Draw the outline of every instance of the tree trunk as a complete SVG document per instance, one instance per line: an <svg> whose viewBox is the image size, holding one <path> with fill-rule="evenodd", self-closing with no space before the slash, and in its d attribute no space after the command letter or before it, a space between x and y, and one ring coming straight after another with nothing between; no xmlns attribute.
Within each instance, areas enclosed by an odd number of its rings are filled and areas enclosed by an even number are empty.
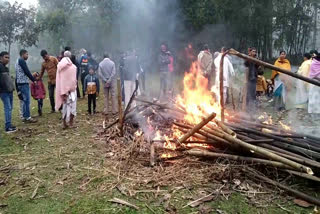
<svg viewBox="0 0 320 214"><path fill-rule="evenodd" d="M313 17L314 17L313 35L313 45L312 43L313 49L316 49L317 39L317 22L318 16L317 18L318 14L318 3L314 2L314 9L315 13Z"/></svg>

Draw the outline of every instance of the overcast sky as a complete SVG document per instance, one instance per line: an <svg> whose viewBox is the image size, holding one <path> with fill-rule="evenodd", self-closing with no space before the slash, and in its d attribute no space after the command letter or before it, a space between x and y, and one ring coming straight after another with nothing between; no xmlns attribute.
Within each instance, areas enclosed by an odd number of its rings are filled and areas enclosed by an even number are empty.
<svg viewBox="0 0 320 214"><path fill-rule="evenodd" d="M24 7L35 6L37 6L38 0L9 0L10 3L14 3L16 1L23 4Z"/></svg>

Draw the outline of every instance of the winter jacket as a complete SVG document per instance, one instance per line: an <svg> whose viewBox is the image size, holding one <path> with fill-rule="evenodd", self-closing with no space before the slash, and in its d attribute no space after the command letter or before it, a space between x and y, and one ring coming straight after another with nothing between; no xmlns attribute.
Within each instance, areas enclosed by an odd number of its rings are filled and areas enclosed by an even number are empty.
<svg viewBox="0 0 320 214"><path fill-rule="evenodd" d="M159 71L162 72L169 72L169 66L168 66L170 63L170 55L167 53L161 52L158 58L159 67Z"/></svg>
<svg viewBox="0 0 320 214"><path fill-rule="evenodd" d="M33 83L35 80L30 71L25 60L21 58L19 58L16 63L15 66L16 76L16 80L18 85L21 84L29 84L29 80L31 80Z"/></svg>
<svg viewBox="0 0 320 214"><path fill-rule="evenodd" d="M10 93L14 91L14 84L12 78L10 77L9 70L6 66L1 63L0 64L0 93Z"/></svg>
<svg viewBox="0 0 320 214"><path fill-rule="evenodd" d="M30 90L31 88L31 95L34 99L38 100L36 99L44 99L46 94L45 88L43 83L42 80L38 80L38 81L31 83Z"/></svg>
<svg viewBox="0 0 320 214"><path fill-rule="evenodd" d="M84 83L85 90L87 93L88 94L94 94L99 93L100 87L100 85L98 77L97 78L96 74L90 75L92 74L88 74L85 78Z"/></svg>

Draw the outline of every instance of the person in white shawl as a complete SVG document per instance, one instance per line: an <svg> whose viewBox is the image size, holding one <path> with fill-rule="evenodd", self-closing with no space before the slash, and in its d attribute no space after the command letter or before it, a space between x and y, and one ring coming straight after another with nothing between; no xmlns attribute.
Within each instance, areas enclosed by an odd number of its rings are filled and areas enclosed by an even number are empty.
<svg viewBox="0 0 320 214"><path fill-rule="evenodd" d="M233 66L229 58L229 56L225 56L224 58L223 69L223 92L224 104L226 103L227 97L228 88L230 87L230 76L235 74ZM221 48L221 53L215 58L214 62L216 73L215 86L216 92L219 91L220 87L219 81L220 71L220 63L222 56L225 51L225 48Z"/></svg>
<svg viewBox="0 0 320 214"><path fill-rule="evenodd" d="M308 104L309 88L309 83L305 82L301 80L297 80L297 83L296 88L297 86L296 95L296 108L302 109L306 109ZM312 64L311 56L309 53L305 53L307 54L304 54L304 61L299 68L298 72L296 72L300 75L307 77L309 77L311 62Z"/></svg>
<svg viewBox="0 0 320 214"><path fill-rule="evenodd" d="M57 67L56 86L56 94L55 98L56 100L55 105L55 109L58 110L62 107L62 111L63 129L65 129L68 127L67 125L68 121L71 128L73 125L73 120L76 115L76 106L77 96L76 92L77 84L77 80L76 76L77 74L77 70L76 66L72 63L71 59L71 52L68 51L64 52L64 57L59 63Z"/></svg>

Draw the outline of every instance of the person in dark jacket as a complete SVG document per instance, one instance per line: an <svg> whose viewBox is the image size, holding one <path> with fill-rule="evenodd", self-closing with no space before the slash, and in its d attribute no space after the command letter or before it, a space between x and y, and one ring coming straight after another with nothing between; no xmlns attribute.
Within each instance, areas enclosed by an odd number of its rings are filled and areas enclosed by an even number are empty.
<svg viewBox="0 0 320 214"><path fill-rule="evenodd" d="M13 105L13 98L14 84L12 78L10 77L9 70L6 66L9 62L9 53L4 51L0 53L0 97L2 101L4 106L5 122L5 129L6 133L10 133L16 131L16 127L11 124L12 113Z"/></svg>
<svg viewBox="0 0 320 214"><path fill-rule="evenodd" d="M159 69L160 73L160 97L166 95L167 91L168 83L169 68L170 60L170 52L168 52L167 47L165 44L162 44L161 47L161 52L158 58Z"/></svg>
<svg viewBox="0 0 320 214"><path fill-rule="evenodd" d="M87 93L88 97L88 113L91 114L93 113L94 115L96 112L96 98L99 94L100 88L99 80L96 74L95 73L94 67L89 65L89 73L86 77L84 81L85 87L85 92ZM92 113L91 106L91 102L93 106L93 111Z"/></svg>
<svg viewBox="0 0 320 214"><path fill-rule="evenodd" d="M246 60L245 65L248 69L248 73L247 92L246 100L247 104L247 111L249 112L253 112L255 111L256 99L256 90L258 74L259 65L256 64L252 62L247 61ZM257 56L257 53L255 48L251 48L250 56L254 58L258 57Z"/></svg>
<svg viewBox="0 0 320 214"><path fill-rule="evenodd" d="M72 63L77 67L77 98L80 98L81 96L78 82L80 75L80 66L77 60L75 55L73 54L72 54L70 60L71 58ZM59 63L64 56L64 52L66 51L70 51L72 53L71 48L72 47L67 46L66 48L65 46L65 51L62 51L61 56L62 56L60 60L59 59Z"/></svg>
<svg viewBox="0 0 320 214"><path fill-rule="evenodd" d="M21 50L20 51L20 57L17 61L15 66L16 74L17 89L21 92L23 100L23 109L22 107L23 115L23 121L26 122L32 123L37 122L35 119L31 118L30 109L30 90L29 81L35 82L36 81L34 77L32 75L27 65L26 61L28 58L28 51L27 51L23 49Z"/></svg>

